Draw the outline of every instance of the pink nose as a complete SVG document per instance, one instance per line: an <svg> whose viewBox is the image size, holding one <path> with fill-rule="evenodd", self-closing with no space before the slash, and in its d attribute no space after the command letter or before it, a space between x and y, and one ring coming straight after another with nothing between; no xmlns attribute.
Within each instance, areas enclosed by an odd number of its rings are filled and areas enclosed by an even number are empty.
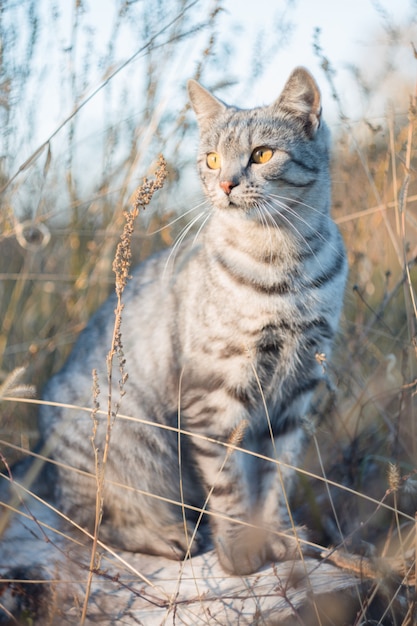
<svg viewBox="0 0 417 626"><path fill-rule="evenodd" d="M225 193L225 194L230 195L231 192L234 187L238 185L237 184L231 181L222 181L218 184L220 184L220 186Z"/></svg>

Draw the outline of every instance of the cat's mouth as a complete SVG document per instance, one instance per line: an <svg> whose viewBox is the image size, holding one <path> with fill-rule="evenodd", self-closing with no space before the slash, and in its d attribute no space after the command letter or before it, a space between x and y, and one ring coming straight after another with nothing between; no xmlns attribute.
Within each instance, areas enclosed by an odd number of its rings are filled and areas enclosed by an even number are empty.
<svg viewBox="0 0 417 626"><path fill-rule="evenodd" d="M250 209L251 205L255 204L255 199L246 197L241 193L235 192L235 194L233 189L229 195L225 195L223 199L223 205L228 208L239 209L246 211Z"/></svg>
<svg viewBox="0 0 417 626"><path fill-rule="evenodd" d="M228 204L226 208L230 210L237 210L242 212L247 215L252 214L257 212L258 208L258 203L254 200L250 201L246 200L245 201L229 198Z"/></svg>
<svg viewBox="0 0 417 626"><path fill-rule="evenodd" d="M236 193L235 194L233 189L229 195L223 194L219 197L218 195L213 199L216 206L224 210L242 211L243 213L248 214L255 210L259 203L259 199L252 197L242 197L242 194Z"/></svg>
<svg viewBox="0 0 417 626"><path fill-rule="evenodd" d="M224 196L219 199L217 196L214 200L215 205L225 210L230 209L243 209L242 202L237 199L230 196Z"/></svg>
<svg viewBox="0 0 417 626"><path fill-rule="evenodd" d="M248 216L256 214L256 202L251 203L234 200L229 197L227 205L224 207L226 210L240 212L246 216Z"/></svg>

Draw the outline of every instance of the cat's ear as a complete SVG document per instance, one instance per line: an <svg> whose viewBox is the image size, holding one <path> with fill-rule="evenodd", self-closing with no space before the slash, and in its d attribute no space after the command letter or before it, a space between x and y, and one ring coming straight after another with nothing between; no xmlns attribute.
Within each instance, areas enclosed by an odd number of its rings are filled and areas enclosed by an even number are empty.
<svg viewBox="0 0 417 626"><path fill-rule="evenodd" d="M196 81L192 79L190 79L187 84L189 98L199 124L204 125L220 114L226 109L226 105L215 97Z"/></svg>
<svg viewBox="0 0 417 626"><path fill-rule="evenodd" d="M304 67L298 67L291 74L280 96L274 106L289 113L301 119L304 123L308 134L312 137L316 132L320 125L321 117L321 97L319 89L312 75Z"/></svg>

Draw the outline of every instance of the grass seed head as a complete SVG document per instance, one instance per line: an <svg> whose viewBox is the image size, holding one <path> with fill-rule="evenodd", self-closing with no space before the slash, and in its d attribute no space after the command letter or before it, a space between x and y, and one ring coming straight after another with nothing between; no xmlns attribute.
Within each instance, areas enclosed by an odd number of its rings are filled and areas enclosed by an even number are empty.
<svg viewBox="0 0 417 626"><path fill-rule="evenodd" d="M392 492L396 492L400 489L401 477L399 469L397 465L393 463L390 463L388 469L388 477L389 487Z"/></svg>
<svg viewBox="0 0 417 626"><path fill-rule="evenodd" d="M162 155L160 155L157 168L153 179L149 181L146 177L142 184L138 189L135 195L132 209L124 211L125 225L116 252L112 267L115 274L116 294L120 297L126 285L130 275L130 270L132 259L131 244L135 221L139 213L140 208L145 208L150 202L155 192L162 188L167 175L166 161Z"/></svg>

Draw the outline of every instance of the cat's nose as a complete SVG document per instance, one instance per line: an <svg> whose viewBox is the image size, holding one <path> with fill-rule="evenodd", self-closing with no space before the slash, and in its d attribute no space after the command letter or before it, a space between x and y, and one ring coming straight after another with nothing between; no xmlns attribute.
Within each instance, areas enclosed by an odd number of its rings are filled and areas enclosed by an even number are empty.
<svg viewBox="0 0 417 626"><path fill-rule="evenodd" d="M234 182L229 180L230 181L221 181L219 184L222 189L225 193L225 194L230 195L231 192L233 188L237 186L237 183Z"/></svg>

